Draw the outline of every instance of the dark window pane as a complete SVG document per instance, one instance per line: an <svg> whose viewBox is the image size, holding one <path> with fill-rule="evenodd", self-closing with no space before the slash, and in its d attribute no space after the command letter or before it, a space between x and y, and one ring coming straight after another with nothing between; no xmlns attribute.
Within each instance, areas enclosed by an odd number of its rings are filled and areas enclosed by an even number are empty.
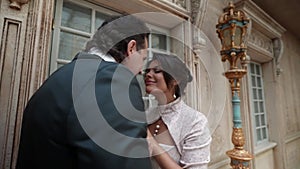
<svg viewBox="0 0 300 169"><path fill-rule="evenodd" d="M64 2L63 7L61 25L63 26L79 30L86 32L91 32L91 14L92 10L78 5L74 4L70 2Z"/></svg>
<svg viewBox="0 0 300 169"><path fill-rule="evenodd" d="M261 75L260 70L260 69L259 65L256 65L256 73L257 75Z"/></svg>
<svg viewBox="0 0 300 169"><path fill-rule="evenodd" d="M251 76L252 86L252 87L256 87L256 77L255 76Z"/></svg>
<svg viewBox="0 0 300 169"><path fill-rule="evenodd" d="M70 60L74 59L73 58L76 54L77 53L85 48L85 43L87 42L88 38L77 35L72 34L70 33L62 32L60 33L60 37L59 54L58 59Z"/></svg>
<svg viewBox="0 0 300 169"><path fill-rule="evenodd" d="M257 96L257 90L255 89L253 89L253 99L257 100L255 99L259 98Z"/></svg>
<svg viewBox="0 0 300 169"><path fill-rule="evenodd" d="M266 128L262 128L262 139L266 139L267 137L267 132Z"/></svg>
<svg viewBox="0 0 300 169"><path fill-rule="evenodd" d="M254 105L255 113L259 113L258 108L258 102L256 101L254 101Z"/></svg>
<svg viewBox="0 0 300 169"><path fill-rule="evenodd" d="M261 129L256 129L257 140L260 141L262 140L261 135Z"/></svg>
<svg viewBox="0 0 300 169"><path fill-rule="evenodd" d="M260 120L259 115L255 115L255 122L257 127L261 126L260 125Z"/></svg>
<svg viewBox="0 0 300 169"><path fill-rule="evenodd" d="M265 120L265 115L263 113L261 116L261 125L264 126L266 125Z"/></svg>
<svg viewBox="0 0 300 169"><path fill-rule="evenodd" d="M263 96L263 92L262 89L258 89L258 99L262 100L263 99L262 94Z"/></svg>
<svg viewBox="0 0 300 169"><path fill-rule="evenodd" d="M264 102L262 101L259 102L260 112L264 113Z"/></svg>
<svg viewBox="0 0 300 169"><path fill-rule="evenodd" d="M165 50L166 52L167 48L167 37L165 35L159 34L152 34L152 48L157 49Z"/></svg>
<svg viewBox="0 0 300 169"><path fill-rule="evenodd" d="M97 30L102 24L105 20L109 18L109 15L104 14L99 12L96 12L96 17L95 26L95 30Z"/></svg>
<svg viewBox="0 0 300 169"><path fill-rule="evenodd" d="M250 66L251 74L255 74L255 70L254 66L256 66L252 63L250 63Z"/></svg>
<svg viewBox="0 0 300 169"><path fill-rule="evenodd" d="M257 77L257 85L258 87L262 87L262 85L261 78L259 77Z"/></svg>

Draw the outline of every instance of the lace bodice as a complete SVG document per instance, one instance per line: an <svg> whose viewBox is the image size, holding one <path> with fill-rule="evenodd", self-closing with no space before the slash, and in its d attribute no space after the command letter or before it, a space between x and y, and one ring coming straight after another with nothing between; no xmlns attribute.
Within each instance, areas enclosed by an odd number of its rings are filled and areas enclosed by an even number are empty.
<svg viewBox="0 0 300 169"><path fill-rule="evenodd" d="M205 115L193 109L187 105L179 98L172 102L166 105L160 106L154 108L150 108L147 112L147 120L149 124L154 122L161 117L163 121L167 126L171 136L175 143L176 149L180 156L179 163L183 168L194 169L207 169L207 165L210 160L210 148L211 138L210 133L208 127L208 123L207 119Z"/></svg>

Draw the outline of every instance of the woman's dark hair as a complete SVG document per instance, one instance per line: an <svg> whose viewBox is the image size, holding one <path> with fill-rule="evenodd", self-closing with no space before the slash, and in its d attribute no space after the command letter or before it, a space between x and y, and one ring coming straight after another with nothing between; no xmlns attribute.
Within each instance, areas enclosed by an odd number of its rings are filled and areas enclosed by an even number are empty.
<svg viewBox="0 0 300 169"><path fill-rule="evenodd" d="M161 69L162 67L164 79L169 89L171 87L172 83L173 80L177 81L177 85L175 87L175 92L176 98L181 96L185 94L184 90L186 89L187 83L192 82L193 78L190 71L186 65L178 56L165 54L159 53L154 53L152 59L147 63L147 67L149 66L151 62L155 60L159 62Z"/></svg>
<svg viewBox="0 0 300 169"><path fill-rule="evenodd" d="M128 15L124 16L116 16L109 19L104 22L98 29L90 41L87 42L85 50L87 52L92 48L96 48L105 54L109 54L119 63L123 61L126 56L128 43L132 40L135 40L137 43L137 50L144 49L145 47L145 41L148 38L150 31L144 22L132 15Z"/></svg>

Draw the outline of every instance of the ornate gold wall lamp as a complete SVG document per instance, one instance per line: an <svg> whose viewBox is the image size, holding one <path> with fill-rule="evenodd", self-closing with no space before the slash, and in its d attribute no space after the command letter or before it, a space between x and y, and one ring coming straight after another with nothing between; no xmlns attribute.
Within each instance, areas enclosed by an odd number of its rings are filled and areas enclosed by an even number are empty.
<svg viewBox="0 0 300 169"><path fill-rule="evenodd" d="M240 100L239 96L240 92L240 81L243 76L247 73L247 65L250 59L246 54L246 46L245 44L247 31L247 27L249 20L243 11L236 11L234 6L232 2L230 2L228 7L225 9L225 13L222 14L219 18L218 24L216 26L218 35L221 41L222 47L220 53L222 57L222 61L224 62L228 60L230 64L230 68L224 74L229 81L231 86L232 96L233 122L232 143L234 144L234 148L225 153L231 158L231 165L233 169L250 169L250 162L253 157L248 151L244 150L245 139L242 128L242 124L240 106Z"/></svg>

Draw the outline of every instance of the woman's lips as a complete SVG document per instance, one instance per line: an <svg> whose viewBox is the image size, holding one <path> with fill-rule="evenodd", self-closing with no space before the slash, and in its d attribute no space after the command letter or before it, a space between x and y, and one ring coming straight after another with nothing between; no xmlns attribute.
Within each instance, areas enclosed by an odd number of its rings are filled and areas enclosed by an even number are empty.
<svg viewBox="0 0 300 169"><path fill-rule="evenodd" d="M155 84L155 81L147 80L145 81L145 85L150 85Z"/></svg>

